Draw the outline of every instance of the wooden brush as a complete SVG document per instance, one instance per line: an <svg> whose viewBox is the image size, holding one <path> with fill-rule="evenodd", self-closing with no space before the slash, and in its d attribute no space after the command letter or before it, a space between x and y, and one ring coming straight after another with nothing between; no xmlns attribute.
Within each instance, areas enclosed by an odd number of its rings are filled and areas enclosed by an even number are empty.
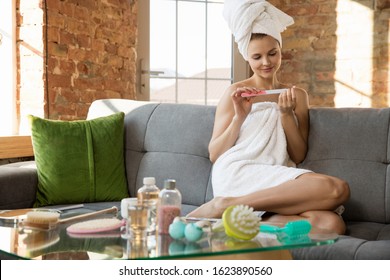
<svg viewBox="0 0 390 280"><path fill-rule="evenodd" d="M77 209L78 208L83 208L85 204L73 204L69 205L66 205L54 208L47 207L41 208L30 208L16 209L4 210L0 210L0 222L7 223L18 223L25 219L26 219L26 215L28 212L37 211L55 211L61 213L61 211Z"/></svg>
<svg viewBox="0 0 390 280"><path fill-rule="evenodd" d="M61 224L96 216L101 214L114 213L118 213L118 208L114 206L114 207L109 208L89 213L79 215L63 219L60 219L60 213L53 211L31 211L26 214L26 219L22 222L23 226L32 228L43 229L50 229L54 227L58 224Z"/></svg>

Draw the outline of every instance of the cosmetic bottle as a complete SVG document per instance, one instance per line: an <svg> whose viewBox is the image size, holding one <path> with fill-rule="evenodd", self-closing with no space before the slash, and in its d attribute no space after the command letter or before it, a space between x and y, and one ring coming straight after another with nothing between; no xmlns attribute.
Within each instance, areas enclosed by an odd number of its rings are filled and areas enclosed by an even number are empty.
<svg viewBox="0 0 390 280"><path fill-rule="evenodd" d="M156 186L156 181L154 177L145 177L143 180L143 186L138 190L137 194L137 198L139 202L145 204L149 204L150 206L150 212L148 224L148 228L147 230L148 234L152 234L156 232L157 218L157 208L158 206L160 189Z"/></svg>
<svg viewBox="0 0 390 280"><path fill-rule="evenodd" d="M159 196L158 217L158 230L159 234L169 234L169 226L173 221L175 217L180 216L181 212L181 208L182 198L180 191L176 187L176 181L172 179L167 179L164 183L164 188L160 192Z"/></svg>

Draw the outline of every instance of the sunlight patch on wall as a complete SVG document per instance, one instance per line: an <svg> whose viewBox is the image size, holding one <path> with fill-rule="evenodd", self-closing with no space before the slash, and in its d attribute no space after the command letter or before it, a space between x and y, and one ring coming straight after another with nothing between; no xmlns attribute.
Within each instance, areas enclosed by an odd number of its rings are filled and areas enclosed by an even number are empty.
<svg viewBox="0 0 390 280"><path fill-rule="evenodd" d="M371 107L373 67L372 63L373 49L373 11L371 8L352 0L339 0L337 4L337 29L336 33L337 37L336 64L335 87L336 91L335 102L335 107Z"/></svg>

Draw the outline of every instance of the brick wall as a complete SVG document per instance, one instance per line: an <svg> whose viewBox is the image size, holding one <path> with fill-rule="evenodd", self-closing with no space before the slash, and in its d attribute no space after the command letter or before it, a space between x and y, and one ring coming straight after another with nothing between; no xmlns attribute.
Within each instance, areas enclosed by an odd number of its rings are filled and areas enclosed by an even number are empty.
<svg viewBox="0 0 390 280"><path fill-rule="evenodd" d="M20 106L21 116L31 113L53 119L72 120L85 118L88 108L93 100L104 98L135 98L136 44L137 32L136 17L137 9L135 0L35 0L19 0L17 7L19 38L18 56L20 63L19 79L20 95ZM24 54L25 45L37 44L34 53ZM29 59L30 63L26 63L28 55L36 60ZM34 66L36 71L32 71L29 65Z"/></svg>
<svg viewBox="0 0 390 280"><path fill-rule="evenodd" d="M308 91L310 98L310 103L315 106L359 107L388 107L390 103L389 88L390 75L389 70L389 46L390 6L383 3L387 0L269 0L273 4L295 18L295 24L287 29L283 34L283 51L284 61L281 74L281 80L304 87Z"/></svg>
<svg viewBox="0 0 390 280"><path fill-rule="evenodd" d="M48 0L46 9L47 17L47 48L48 54L47 63L48 117L56 119L81 119L85 118L88 108L93 100L104 98L122 98L135 99L136 30L136 8L135 1L123 0L105 0L100 1L90 0Z"/></svg>
<svg viewBox="0 0 390 280"><path fill-rule="evenodd" d="M335 34L336 28L335 9L336 11L336 1L310 1L292 0L290 1L270 1L294 18L295 23L285 31L282 35L284 39L283 44L283 55L284 61L281 73L281 80L302 87L307 90L310 96L310 104L315 105L334 106L333 97L335 89L334 83L335 61L336 38Z"/></svg>

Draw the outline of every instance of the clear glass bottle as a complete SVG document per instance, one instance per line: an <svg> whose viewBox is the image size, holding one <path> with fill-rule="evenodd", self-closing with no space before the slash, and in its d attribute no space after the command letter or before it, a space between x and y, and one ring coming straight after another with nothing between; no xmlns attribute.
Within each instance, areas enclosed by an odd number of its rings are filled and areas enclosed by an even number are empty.
<svg viewBox="0 0 390 280"><path fill-rule="evenodd" d="M150 234L150 233L154 233L156 231L157 219L157 209L159 198L160 189L156 186L156 181L154 177L145 177L143 180L143 186L138 190L137 194L137 198L140 203L144 203L149 204L151 208L150 213L147 232Z"/></svg>
<svg viewBox="0 0 390 280"><path fill-rule="evenodd" d="M164 183L164 189L160 190L159 198L160 198L158 210L158 232L161 234L169 234L169 226L173 221L175 217L180 216L181 212L181 208L182 198L180 191L176 187L176 181L172 179L167 179Z"/></svg>

